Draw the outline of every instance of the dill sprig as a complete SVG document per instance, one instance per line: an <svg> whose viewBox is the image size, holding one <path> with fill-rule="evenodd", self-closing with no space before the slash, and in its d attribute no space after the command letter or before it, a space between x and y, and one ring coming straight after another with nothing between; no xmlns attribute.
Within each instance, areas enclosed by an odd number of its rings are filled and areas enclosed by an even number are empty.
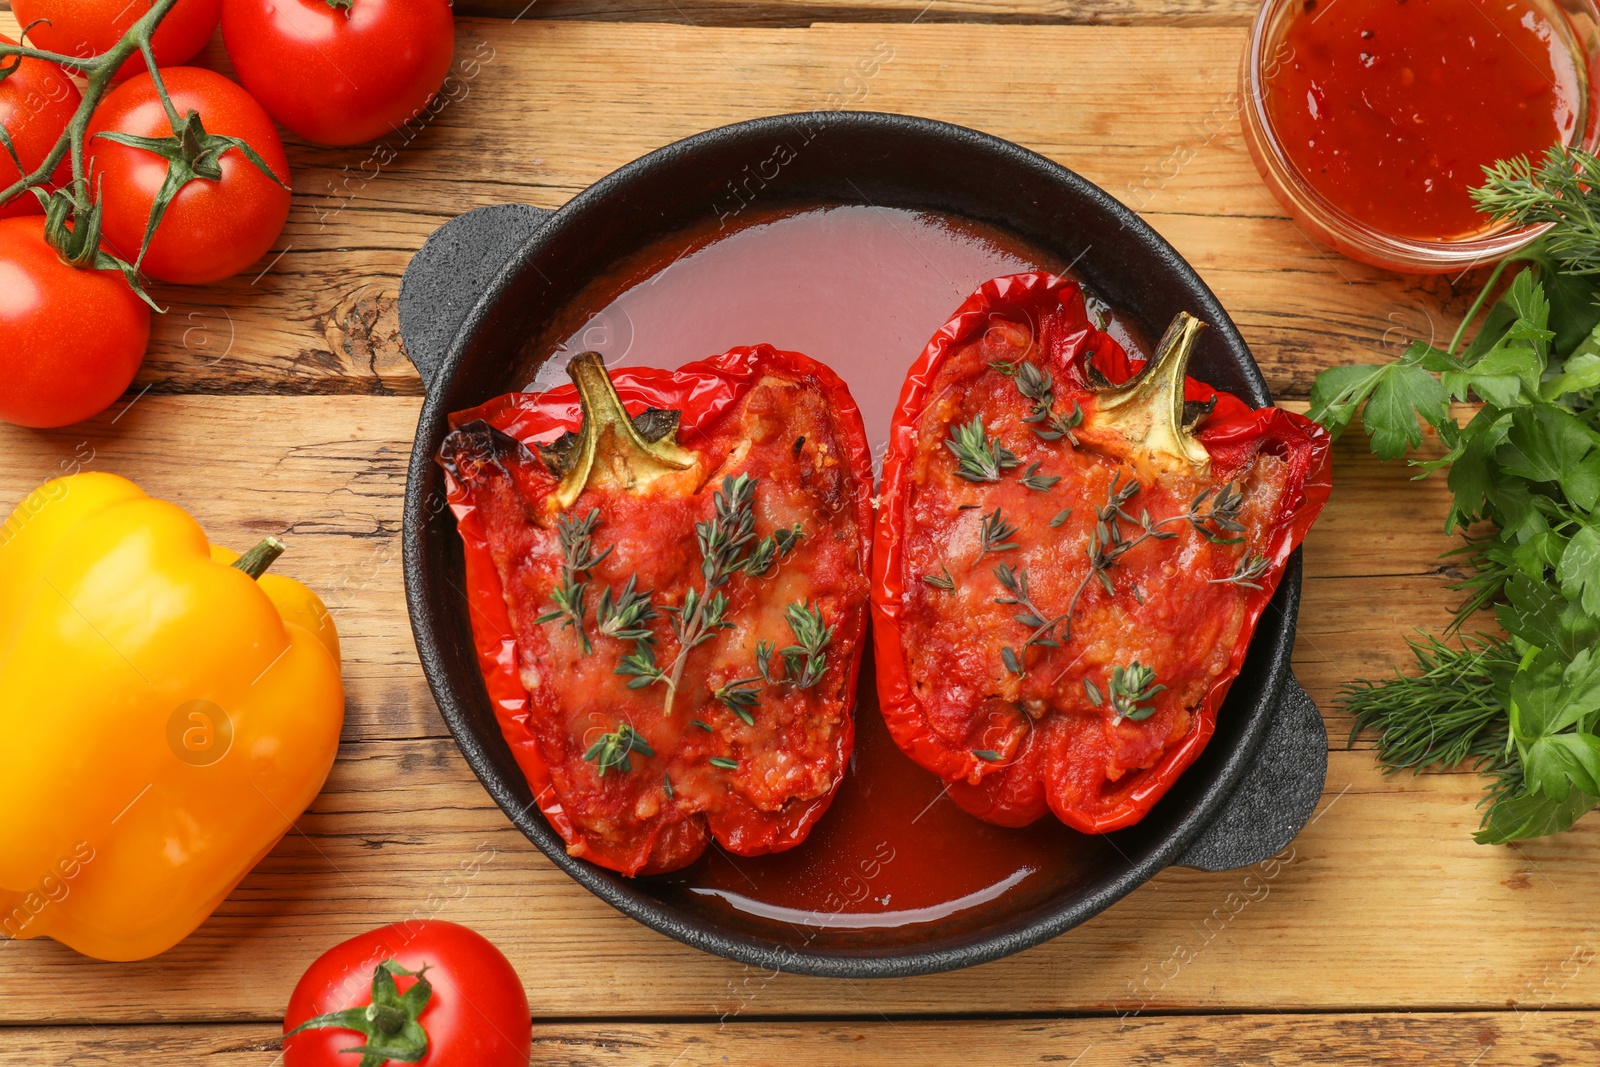
<svg viewBox="0 0 1600 1067"><path fill-rule="evenodd" d="M537 623L542 624L560 620L563 628L574 628L585 655L593 652L592 642L584 627L590 571L612 553L611 546L598 553L594 551L593 536L600 523L599 509L593 509L582 519L563 514L557 518L557 530L563 558L561 582L550 594L554 609L536 618Z"/></svg>
<svg viewBox="0 0 1600 1067"><path fill-rule="evenodd" d="M626 773L632 771L631 754L637 753L646 757L653 757L655 753L650 745L628 724L622 723L615 731L605 734L585 752L583 759L597 765L597 777L603 778L609 770L614 768Z"/></svg>
<svg viewBox="0 0 1600 1067"><path fill-rule="evenodd" d="M1547 223L1555 224L1542 241L1546 251L1561 262L1565 272L1583 275L1600 274L1600 159L1581 149L1553 145L1536 168L1525 156L1502 160L1484 169L1486 184L1471 191L1480 210L1499 220L1519 226Z"/></svg>
<svg viewBox="0 0 1600 1067"><path fill-rule="evenodd" d="M1000 442L999 437L987 438L982 417L975 415L969 423L950 426L949 436L943 444L957 459L956 476L971 482L998 482L1005 471L1020 465L1020 459Z"/></svg>
<svg viewBox="0 0 1600 1067"><path fill-rule="evenodd" d="M1452 767L1465 763L1478 765L1498 759L1505 751L1510 719L1499 688L1517 669L1521 658L1506 639L1482 634L1453 646L1430 634L1419 632L1418 638L1406 640L1415 661L1416 672L1408 675L1396 669L1393 677L1376 682L1364 680L1346 685L1338 697L1353 716L1351 744L1362 730L1376 730L1378 758L1387 771L1406 769L1418 771L1431 766Z"/></svg>

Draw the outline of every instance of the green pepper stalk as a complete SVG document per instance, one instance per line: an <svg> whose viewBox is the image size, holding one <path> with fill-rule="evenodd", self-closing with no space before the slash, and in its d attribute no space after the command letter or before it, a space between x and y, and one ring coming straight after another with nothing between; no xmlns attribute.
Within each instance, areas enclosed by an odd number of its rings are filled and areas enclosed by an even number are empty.
<svg viewBox="0 0 1600 1067"><path fill-rule="evenodd" d="M250 162L275 182L284 184L251 147L240 139L207 134L196 110L180 117L167 91L152 48L153 33L179 0L155 0L149 12L138 19L109 51L93 57L76 57L40 50L25 44L0 44L0 82L11 75L25 58L52 63L76 74L87 81L79 107L55 146L38 167L26 174L9 136L0 128L0 145L16 164L20 177L0 193L0 204L30 190L40 200L46 215L45 237L64 261L81 269L119 269L135 292L156 310L161 311L141 287L138 268L153 235L173 197L191 180L221 180L220 157L236 147ZM100 206L91 186L84 157L90 119L111 87L115 74L136 50L142 55L173 133L167 138L142 138L110 131L96 136L155 153L170 162L166 179L156 198L139 255L131 265L100 247ZM70 187L45 193L42 188L70 152L72 179Z"/></svg>

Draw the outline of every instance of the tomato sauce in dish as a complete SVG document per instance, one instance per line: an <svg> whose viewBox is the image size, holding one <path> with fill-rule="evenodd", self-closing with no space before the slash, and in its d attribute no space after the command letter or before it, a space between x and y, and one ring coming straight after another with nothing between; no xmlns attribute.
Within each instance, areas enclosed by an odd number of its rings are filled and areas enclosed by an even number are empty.
<svg viewBox="0 0 1600 1067"><path fill-rule="evenodd" d="M1303 0L1264 79L1265 104L1281 148L1307 183L1334 206L1358 222L1389 235L1422 240L1457 240L1485 231L1494 224L1475 208L1469 190L1483 183L1483 166L1519 155L1537 159L1550 145L1568 142L1583 112L1583 83L1563 28L1525 0Z"/></svg>
<svg viewBox="0 0 1600 1067"><path fill-rule="evenodd" d="M863 414L875 458L884 455L890 421L904 378L931 336L979 284L995 276L1030 270L1066 271L1067 263L998 231L961 219L932 213L853 206L746 212L739 227L720 231L714 223L665 238L596 281L524 351L531 357L530 388L543 389L565 380L565 364L580 351L598 350L612 367L636 364L669 367L736 345L763 342L803 352L829 365L846 380ZM662 895L716 915L803 930L808 944L848 943L873 931L911 936L998 908L1026 908L1086 882L1115 854L1112 839L1082 835L1050 819L1019 829L989 825L963 812L949 799L944 783L909 760L891 740L880 715L869 649L857 693L855 754L831 808L801 845L779 854L745 858L713 844L693 866L650 878ZM1149 350L1139 329L1093 298L1090 306L1116 340L1139 359Z"/></svg>

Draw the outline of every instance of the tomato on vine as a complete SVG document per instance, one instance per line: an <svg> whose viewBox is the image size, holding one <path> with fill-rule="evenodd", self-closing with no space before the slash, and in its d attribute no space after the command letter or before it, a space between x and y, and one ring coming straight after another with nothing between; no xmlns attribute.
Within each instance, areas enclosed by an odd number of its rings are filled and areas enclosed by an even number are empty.
<svg viewBox="0 0 1600 1067"><path fill-rule="evenodd" d="M22 426L45 428L64 426L89 418L108 407L127 389L142 361L150 330L150 311L117 270L79 269L65 262L44 238L45 219L34 217L0 219L0 419Z"/></svg>
<svg viewBox="0 0 1600 1067"><path fill-rule="evenodd" d="M310 141L323 145L346 146L372 141L403 127L429 104L449 72L455 40L452 13L448 0L224 0L222 16L223 41L241 82L281 125Z"/></svg>
<svg viewBox="0 0 1600 1067"><path fill-rule="evenodd" d="M529 1004L515 969L491 942L461 925L437 920L415 920L372 930L333 947L310 966L292 993L284 1023L283 1061L286 1067L359 1067L365 1067L390 1062L419 1064L423 1067L526 1067L532 1050Z"/></svg>
<svg viewBox="0 0 1600 1067"><path fill-rule="evenodd" d="M172 107L168 110L148 72L128 81L107 95L96 111L89 131L88 154L99 192L104 240L116 253L154 279L189 284L210 283L237 274L268 252L284 227L290 207L289 167L271 119L242 87L204 68L162 68L161 73Z"/></svg>
<svg viewBox="0 0 1600 1067"><path fill-rule="evenodd" d="M25 26L36 23L28 32L28 39L38 48L83 59L109 51L153 5L153 0L13 0L12 7L19 22ZM151 46L160 67L185 63L195 57L207 43L218 25L222 0L180 0L155 31ZM146 70L144 60L136 55L128 59L114 77L119 81Z"/></svg>
<svg viewBox="0 0 1600 1067"><path fill-rule="evenodd" d="M11 73L0 81L0 181L0 189L10 186L25 174L43 164L70 122L81 100L80 91L61 68L42 60L18 58L0 65L0 69L13 68ZM0 218L42 213L34 195L24 192L0 204ZM70 180L70 165L64 156L52 179L56 185ZM0 35L0 43L16 45L11 38Z"/></svg>

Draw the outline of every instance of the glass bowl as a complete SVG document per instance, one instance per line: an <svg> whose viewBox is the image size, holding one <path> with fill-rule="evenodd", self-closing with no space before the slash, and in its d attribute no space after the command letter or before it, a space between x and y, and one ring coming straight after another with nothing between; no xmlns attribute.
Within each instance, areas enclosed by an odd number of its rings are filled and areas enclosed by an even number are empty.
<svg viewBox="0 0 1600 1067"><path fill-rule="evenodd" d="M1538 237L1550 224L1522 227L1499 223L1464 238L1431 240L1388 234L1347 214L1319 193L1302 175L1287 155L1275 132L1265 97L1264 80L1282 56L1285 35L1294 16L1300 11L1305 0L1266 0L1256 17L1241 71L1242 123L1247 147L1268 188L1288 213L1309 236L1358 261L1393 270L1412 273L1448 273L1499 260ZM1569 48L1578 80L1579 111L1570 140L1571 145L1593 151L1600 140L1600 119L1593 102L1594 81L1600 70L1600 11L1592 0L1524 0L1532 8L1545 16Z"/></svg>

